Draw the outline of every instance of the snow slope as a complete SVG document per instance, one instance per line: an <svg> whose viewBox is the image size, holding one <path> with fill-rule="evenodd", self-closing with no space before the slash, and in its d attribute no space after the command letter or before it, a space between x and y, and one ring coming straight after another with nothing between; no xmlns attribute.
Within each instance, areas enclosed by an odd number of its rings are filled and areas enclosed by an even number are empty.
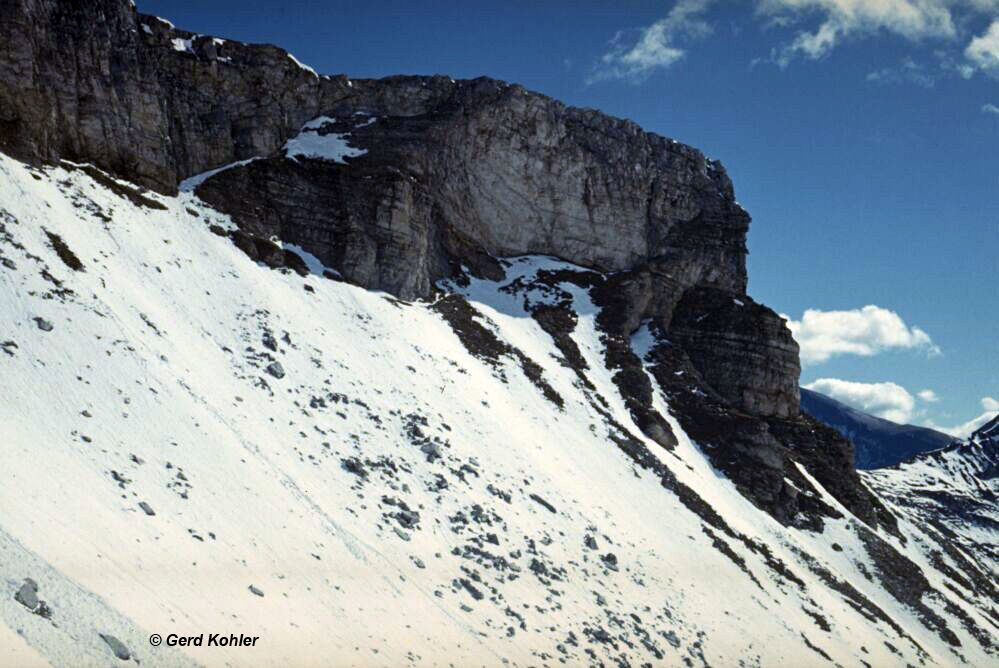
<svg viewBox="0 0 999 668"><path fill-rule="evenodd" d="M782 526L742 497L669 417L680 444L671 452L643 439L667 469L725 519L733 535L714 530L654 476L638 467L612 442L616 423L640 435L605 366L596 309L583 289L565 283L580 321L572 335L589 366L587 388L526 310L525 301L550 299L543 290L518 290L516 280L548 267L574 268L549 258L512 258L505 281L441 287L464 295L496 338L538 365L551 393L543 392L512 353L494 364L470 353L434 303L407 303L322 277L313 257L306 277L250 262L219 230L233 225L187 191L174 198L132 192L127 185L68 165L40 170L0 156L0 458L6 477L0 496L0 664L105 665L119 661L101 634L115 636L143 666L641 665L790 666L996 665L991 649L958 621L949 625L960 646L948 642L869 574L875 569L854 518L829 521L821 535ZM151 647L150 635L217 633L259 636L256 647ZM945 589L926 546L885 537ZM46 619L13 598L29 577L51 613ZM997 630L970 593L951 599L979 627ZM656 407L667 417L669 408L660 393ZM930 606L949 619L943 599Z"/></svg>
<svg viewBox="0 0 999 668"><path fill-rule="evenodd" d="M956 568L963 564L963 579L971 579L971 583L954 582L965 589L972 587L992 594L993 634L999 621L999 564L999 417L980 427L969 439L932 452L920 454L894 467L865 473L868 483L893 504L898 514L906 519L913 537L924 544L932 560L943 560Z"/></svg>

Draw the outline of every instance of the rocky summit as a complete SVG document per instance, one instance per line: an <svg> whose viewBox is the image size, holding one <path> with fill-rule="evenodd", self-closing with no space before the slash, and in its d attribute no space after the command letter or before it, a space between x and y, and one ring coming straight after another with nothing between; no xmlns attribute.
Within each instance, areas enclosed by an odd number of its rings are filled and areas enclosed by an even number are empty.
<svg viewBox="0 0 999 668"><path fill-rule="evenodd" d="M747 295L746 236L750 222L722 165L695 149L592 110L578 109L504 81L405 76L368 80L318 74L281 49L188 32L123 0L0 0L0 365L2 461L10 482L0 495L0 566L7 593L0 596L0 662L16 665L98 665L131 660L151 665L392 665L985 666L997 662L999 552L993 424L964 442L881 471L857 472L851 440L800 410L798 348L782 318ZM189 638L210 633L260 638L252 647L150 644L150 636Z"/></svg>

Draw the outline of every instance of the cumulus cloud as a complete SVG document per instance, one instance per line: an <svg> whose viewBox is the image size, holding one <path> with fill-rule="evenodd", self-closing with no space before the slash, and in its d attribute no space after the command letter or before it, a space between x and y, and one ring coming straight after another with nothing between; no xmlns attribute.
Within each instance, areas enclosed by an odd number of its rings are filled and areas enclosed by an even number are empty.
<svg viewBox="0 0 999 668"><path fill-rule="evenodd" d="M824 394L853 407L876 416L898 423L904 424L910 422L916 414L917 401L915 397L903 387L893 382L867 383L849 381L833 378L821 378L803 387Z"/></svg>
<svg viewBox="0 0 999 668"><path fill-rule="evenodd" d="M967 59L976 67L994 76L999 77L999 20L994 20L985 33L972 39L964 52Z"/></svg>
<svg viewBox="0 0 999 668"><path fill-rule="evenodd" d="M939 401L939 397L934 391L929 389L925 389L917 393L918 398L925 402L931 403Z"/></svg>
<svg viewBox="0 0 999 668"><path fill-rule="evenodd" d="M983 105L981 109L982 113L999 115L999 106L994 104L988 103Z"/></svg>
<svg viewBox="0 0 999 668"><path fill-rule="evenodd" d="M925 426L929 427L948 434L957 438L966 438L977 429L993 418L999 415L999 401L992 397L985 397L981 399L981 405L984 412L978 416L968 421L961 424L950 426L945 426L937 424L932 421L924 422Z"/></svg>
<svg viewBox="0 0 999 668"><path fill-rule="evenodd" d="M999 414L999 401L992 397L984 397L981 401L982 413L968 421L954 425L942 425L926 418L927 404L938 402L940 398L932 389L925 389L914 394L894 382L865 383L832 378L821 378L803 387L831 397L843 403L868 413L901 424L913 424L920 420L922 425L958 438L966 438L977 429Z"/></svg>
<svg viewBox="0 0 999 668"><path fill-rule="evenodd" d="M859 309L836 311L806 310L799 321L782 314L800 348L801 362L806 365L821 363L839 355L872 356L891 349L921 349L932 355L940 355L940 350L925 331L917 327L911 327L895 312L873 305L869 305Z"/></svg>
<svg viewBox="0 0 999 668"><path fill-rule="evenodd" d="M664 18L640 30L636 40L628 42L625 33L619 31L611 41L611 50L603 55L586 83L591 83L608 79L622 79L641 80L657 68L668 68L685 57L686 51L684 44L710 34L714 29L701 17L714 0L679 0Z"/></svg>
<svg viewBox="0 0 999 668"><path fill-rule="evenodd" d="M954 0L758 0L757 13L766 16L793 17L798 20L805 16L818 15L821 19L817 28L798 32L792 41L775 50L771 60L785 68L796 58L819 59L827 55L847 38L887 32L915 41L931 38L950 39L957 34L950 6Z"/></svg>

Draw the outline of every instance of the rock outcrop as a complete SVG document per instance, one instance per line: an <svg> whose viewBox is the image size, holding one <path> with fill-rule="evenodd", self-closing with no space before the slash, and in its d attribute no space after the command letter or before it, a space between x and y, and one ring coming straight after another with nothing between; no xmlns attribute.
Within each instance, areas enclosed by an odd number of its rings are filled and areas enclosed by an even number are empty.
<svg viewBox="0 0 999 668"><path fill-rule="evenodd" d="M488 257L546 253L600 271L624 271L649 262L664 266L673 288L704 284L740 293L745 292L745 236L750 218L734 201L732 187L723 169L696 150L640 130L634 124L589 111L569 108L551 99L489 79L444 84L451 94L438 106L414 118L372 102L370 94L344 100L322 113L341 120L327 124L322 130L348 136L351 144L367 152L345 164L324 160L271 158L222 172L198 187L199 196L237 217L241 224L264 236L274 235L296 242L361 286L383 289L406 298L427 296L436 280L450 276L462 263L473 271L489 272ZM378 84L391 88L405 83L395 78Z"/></svg>
<svg viewBox="0 0 999 668"><path fill-rule="evenodd" d="M275 46L243 44L179 30L163 19L139 14L127 0L71 4L54 0L10 0L0 15L0 148L27 161L83 161L150 188L171 193L183 178L239 161L255 160L213 176L199 186L199 195L236 219L255 247L274 237L301 246L351 282L409 299L430 296L437 281L463 272L495 277L501 270L494 257L545 253L601 272L627 272L619 282L631 297L616 328L633 332L641 319L654 318L667 327L677 305L690 288L712 288L739 296L746 294L745 239L750 217L735 201L732 185L721 165L692 148L592 110L577 109L514 85L487 79L457 82L442 76L359 80L318 75ZM752 413L790 415L796 411L796 366L782 360L789 352L775 349L779 361L771 366L757 349L746 367L737 347L755 333L751 325L721 363L737 366L705 376L725 385L718 390ZM329 118L317 132L347 137L360 156L338 161L285 157L281 147L311 119ZM760 325L773 340L780 335L781 323L766 315Z"/></svg>
<svg viewBox="0 0 999 668"><path fill-rule="evenodd" d="M796 380L800 376L799 350L784 322L774 311L745 297L734 297L732 293L710 288L695 288L685 293L675 312L670 325L669 336L683 347L706 382L728 400L754 414L787 418L798 416L800 396Z"/></svg>
<svg viewBox="0 0 999 668"><path fill-rule="evenodd" d="M53 162L62 159L91 163L114 174L162 192L174 192L179 179L232 161L272 152L317 109L323 94L335 96L338 88L348 89L346 80L325 80L325 94L320 89L320 78L298 66L283 50L269 46L250 46L176 30L168 21L138 14L130 0L94 0L78 2L55 0L6 0L0 4L0 150L24 160Z"/></svg>

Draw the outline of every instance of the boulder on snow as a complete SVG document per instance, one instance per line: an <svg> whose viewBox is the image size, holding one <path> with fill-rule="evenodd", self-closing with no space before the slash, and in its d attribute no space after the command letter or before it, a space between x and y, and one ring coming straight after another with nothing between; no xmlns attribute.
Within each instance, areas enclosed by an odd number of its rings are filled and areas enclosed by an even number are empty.
<svg viewBox="0 0 999 668"><path fill-rule="evenodd" d="M440 447L436 443L430 442L422 444L420 449L426 456L426 461L432 463L437 459L442 458Z"/></svg>
<svg viewBox="0 0 999 668"><path fill-rule="evenodd" d="M53 330L53 325L51 322L40 317L34 317L33 319L39 329L43 331L48 332Z"/></svg>
<svg viewBox="0 0 999 668"><path fill-rule="evenodd" d="M249 584L248 590L255 595L261 597L265 596L264 595L263 591L255 586L251 584L250 586Z"/></svg>
<svg viewBox="0 0 999 668"><path fill-rule="evenodd" d="M269 364L266 368L267 373L278 379L285 377L285 372L280 362L275 361Z"/></svg>
<svg viewBox="0 0 999 668"><path fill-rule="evenodd" d="M395 512L395 517L401 526L406 529L413 529L420 523L420 516L419 512L414 511L407 509L403 509Z"/></svg>
<svg viewBox="0 0 999 668"><path fill-rule="evenodd" d="M23 584L15 594L14 599L21 604L31 612L46 619L52 618L52 611L45 601L38 598L37 594L39 589L37 583L30 578L25 578Z"/></svg>
<svg viewBox="0 0 999 668"><path fill-rule="evenodd" d="M543 498L536 494L530 492L529 497L537 503L553 513L557 513L557 509L550 503Z"/></svg>
<svg viewBox="0 0 999 668"><path fill-rule="evenodd" d="M156 513L148 503L144 501L138 503L138 505L143 512L148 516L155 516Z"/></svg>
<svg viewBox="0 0 999 668"><path fill-rule="evenodd" d="M33 612L37 610L41 602L37 598L38 586L33 580L27 577L18 591L14 594L14 599Z"/></svg>
<svg viewBox="0 0 999 668"><path fill-rule="evenodd" d="M109 647L117 658L124 661L130 660L131 656L129 649L120 641L115 637L109 634L100 633L100 636Z"/></svg>

